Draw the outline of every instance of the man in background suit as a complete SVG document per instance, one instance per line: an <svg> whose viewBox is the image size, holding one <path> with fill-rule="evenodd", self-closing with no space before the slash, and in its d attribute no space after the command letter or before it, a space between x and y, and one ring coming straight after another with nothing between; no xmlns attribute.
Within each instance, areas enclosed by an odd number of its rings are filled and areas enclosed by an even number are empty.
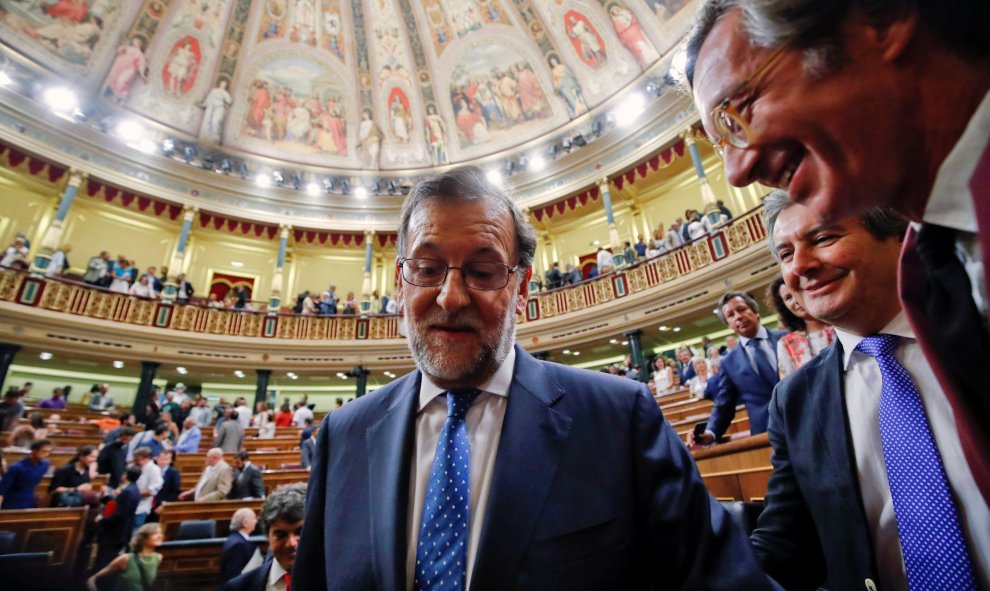
<svg viewBox="0 0 990 591"><path fill-rule="evenodd" d="M778 385L770 406L769 436L774 451L765 509L751 538L766 572L790 589L863 589L908 589L952 589L990 588L990 514L965 460L949 403L917 343L898 302L896 282L897 259L907 221L888 210L878 209L827 225L806 206L792 205L782 191L774 191L764 202L771 247L780 262L784 281L811 315L834 326L839 341ZM872 356L870 344L888 336L894 337L891 351L899 367L891 371L885 358ZM956 579L955 553L968 554L972 578ZM923 408L914 415L897 406L913 389ZM913 442L934 440L928 455ZM906 473L897 458L908 459ZM907 380L896 379L899 371Z"/></svg>
<svg viewBox="0 0 990 591"><path fill-rule="evenodd" d="M707 492L690 457L643 383L536 360L515 343L515 317L525 309L536 241L535 232L512 201L477 168L466 166L416 186L407 197L399 226L396 297L405 315L410 348L419 369L325 417L309 482L306 523L294 572L295 591L440 589L507 590L580 589L767 589L770 585L757 567L744 534Z"/></svg>
<svg viewBox="0 0 990 591"><path fill-rule="evenodd" d="M990 39L990 3L956 0L941 2L882 0L871 2L799 0L739 1L709 0L702 8L687 45L687 73L705 129L723 151L727 180L739 187L755 182L786 189L794 201L808 206L827 221L841 219L876 206L892 207L913 222L903 246L899 271L900 295L907 317L952 406L967 459L986 501L990 500L990 372L975 370L990 363L990 337L987 326L988 287L986 269L990 261Z"/></svg>
<svg viewBox="0 0 990 591"><path fill-rule="evenodd" d="M137 483L142 474L142 468L135 465L128 468L125 473L126 484L114 498L115 506L113 511L108 517L98 516L97 521L98 525L97 538L98 550L93 572L98 572L112 561L116 556L129 542L131 535L136 512L141 496Z"/></svg>
<svg viewBox="0 0 990 591"><path fill-rule="evenodd" d="M257 499L264 498L265 494L265 489L261 470L250 462L249 454L245 451L240 451L234 455L234 465L236 469L236 473L231 490L228 496L231 499Z"/></svg>
<svg viewBox="0 0 990 591"><path fill-rule="evenodd" d="M184 492L179 495L178 500L182 501L195 500L222 500L226 498L231 489L234 478L234 470L224 461L223 450L216 448L212 448L207 452L205 469L195 488Z"/></svg>
<svg viewBox="0 0 990 591"><path fill-rule="evenodd" d="M726 292L718 302L717 309L719 318L731 328L740 340L740 344L721 361L717 391L713 408L704 433L696 439L693 432L689 434L689 446L714 443L723 435L735 415L735 408L741 402L746 406L750 424L750 433L754 435L767 431L767 409L773 389L779 379L777 368L776 349L777 341L787 332L767 329L760 324L758 303L746 292Z"/></svg>
<svg viewBox="0 0 990 591"><path fill-rule="evenodd" d="M249 539L257 524L257 518L254 512L249 508L242 508L237 510L231 518L230 527L230 533L224 544L220 561L221 583L222 584L240 575L245 567L251 559L255 552L255 545Z"/></svg>
<svg viewBox="0 0 990 591"><path fill-rule="evenodd" d="M236 453L243 449L244 430L237 418L237 414L235 410L229 406L224 409L224 419L216 428L216 433L213 444L215 448L219 448L228 453Z"/></svg>
<svg viewBox="0 0 990 591"><path fill-rule="evenodd" d="M261 512L262 523L266 530L269 543L269 553L260 567L242 574L224 584L221 591L289 591L295 589L306 588L306 580L299 578L294 586L291 581L293 569L306 513L306 484L299 483L279 487L266 499Z"/></svg>

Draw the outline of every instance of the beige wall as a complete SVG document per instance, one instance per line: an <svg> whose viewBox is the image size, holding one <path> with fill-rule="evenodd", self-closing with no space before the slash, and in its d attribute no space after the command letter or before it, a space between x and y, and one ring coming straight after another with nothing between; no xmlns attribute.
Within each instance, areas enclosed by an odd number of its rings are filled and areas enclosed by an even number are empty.
<svg viewBox="0 0 990 591"><path fill-rule="evenodd" d="M25 232L35 247L40 239L37 230L45 218L53 215L57 202L58 189L51 185L37 182L26 173L21 174L0 167L0 248L4 249L11 244L15 235L19 232Z"/></svg>
<svg viewBox="0 0 990 591"><path fill-rule="evenodd" d="M364 247L329 246L329 239L327 245L313 244L296 244L292 249L292 273L287 282L288 288L282 299L288 303L287 295L293 296L304 291L319 292L326 291L331 284L337 286L336 292L338 300L342 300L350 290L360 301L363 278L365 251Z"/></svg>

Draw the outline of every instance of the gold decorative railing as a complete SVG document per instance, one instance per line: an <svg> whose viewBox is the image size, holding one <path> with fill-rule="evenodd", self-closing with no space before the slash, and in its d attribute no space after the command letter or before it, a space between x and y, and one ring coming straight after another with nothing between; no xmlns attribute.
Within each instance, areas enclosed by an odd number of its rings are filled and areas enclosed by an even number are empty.
<svg viewBox="0 0 990 591"><path fill-rule="evenodd" d="M85 284L55 279L50 280L12 269L2 268L0 272L0 300L72 315L163 329L233 337L310 340L379 340L400 338L398 331L399 317L385 315L349 315L317 316L215 309L192 305L174 304L112 292ZM738 253L766 237L761 209L755 209L735 219L708 235L663 255L578 284L550 291L531 294L526 311L518 320L524 322L554 317L615 301L698 271Z"/></svg>

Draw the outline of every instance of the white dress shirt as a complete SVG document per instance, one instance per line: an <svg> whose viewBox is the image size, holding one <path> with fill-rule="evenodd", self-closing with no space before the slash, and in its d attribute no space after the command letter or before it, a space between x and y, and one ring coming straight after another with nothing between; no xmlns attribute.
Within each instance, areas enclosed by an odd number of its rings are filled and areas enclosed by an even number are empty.
<svg viewBox="0 0 990 591"><path fill-rule="evenodd" d="M875 358L854 350L863 337L835 329L843 348L845 398L860 488L869 527L872 535L881 590L908 590L897 525L883 455L878 416L882 377ZM984 587L990 587L990 512L973 478L958 437L953 412L902 311L880 332L906 338L895 352L895 357L910 375L918 390L955 499L977 577Z"/></svg>
<svg viewBox="0 0 990 591"><path fill-rule="evenodd" d="M152 506L153 497L159 492L164 483L161 468L153 461L148 461L145 465L141 467L142 473L136 483L139 489L148 489L151 495L141 497L135 512L137 514L150 514Z"/></svg>
<svg viewBox="0 0 990 591"><path fill-rule="evenodd" d="M512 348L503 363L488 382L479 386L481 392L467 412L465 419L470 449L470 506L465 590L469 588L482 527L481 519L485 514L502 426L514 370L515 352ZM420 387L418 411L415 424L415 436L414 461L411 467L409 497L411 501L407 525L407 540L406 589L412 591L414 579L418 538L425 503L426 491L439 438L447 417L446 391L432 383L424 374Z"/></svg>
<svg viewBox="0 0 990 591"><path fill-rule="evenodd" d="M951 228L957 231L956 245L958 255L962 261L970 280L974 302L983 318L987 319L987 300L985 279L978 236L979 227L969 183L990 139L990 92L983 99L957 143L940 167L927 205L923 215L923 221ZM990 232L990 228L984 228L984 232Z"/></svg>
<svg viewBox="0 0 990 591"><path fill-rule="evenodd" d="M284 578L288 571L285 570L277 560L273 560L266 587L266 591L285 591L286 585Z"/></svg>
<svg viewBox="0 0 990 591"><path fill-rule="evenodd" d="M246 405L242 405L235 408L236 415L236 419L243 429L246 429L250 427L251 415L251 411Z"/></svg>

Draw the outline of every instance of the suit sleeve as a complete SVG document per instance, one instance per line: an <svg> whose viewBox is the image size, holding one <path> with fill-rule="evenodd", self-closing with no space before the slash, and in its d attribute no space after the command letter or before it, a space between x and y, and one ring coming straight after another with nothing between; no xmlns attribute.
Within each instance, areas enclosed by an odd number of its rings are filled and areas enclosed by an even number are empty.
<svg viewBox="0 0 990 591"><path fill-rule="evenodd" d="M633 417L637 502L641 515L639 520L646 532L647 547L639 549L639 558L655 589L705 589L710 591L733 589L761 590L776 589L760 569L746 535L719 504L711 497L703 483L692 458L680 439L663 417L651 395L644 389L637 399Z"/></svg>
<svg viewBox="0 0 990 591"><path fill-rule="evenodd" d="M231 490L234 478L233 470L228 467L219 474L217 484L217 489L203 496L201 500L222 500L226 498Z"/></svg>
<svg viewBox="0 0 990 591"><path fill-rule="evenodd" d="M220 447L221 449L227 434L227 428L226 430L222 424L218 430L217 435L214 439L213 443L213 447L216 448Z"/></svg>
<svg viewBox="0 0 990 591"><path fill-rule="evenodd" d="M706 429L714 434L717 441L722 436L735 415L735 409L739 396L738 389L723 365L713 408Z"/></svg>
<svg viewBox="0 0 990 591"><path fill-rule="evenodd" d="M786 435L787 427L781 408L782 391L779 385L774 391L769 407L769 439L773 449L771 460L773 471L769 480L767 494L765 498L766 506L759 519L757 528L751 536L751 541L761 565L767 573L790 590L816 590L825 580L825 562L810 510L798 485L794 469L790 461Z"/></svg>
<svg viewBox="0 0 990 591"><path fill-rule="evenodd" d="M325 568L325 558L322 554L325 516L327 471L330 444L329 437L331 429L329 423L332 413L323 419L313 454L306 499L306 517L292 574L295 591L325 591L327 587L327 574Z"/></svg>
<svg viewBox="0 0 990 591"><path fill-rule="evenodd" d="M263 476L260 469L256 469L253 473L249 494L254 498L264 498L265 494L265 488L263 480Z"/></svg>

